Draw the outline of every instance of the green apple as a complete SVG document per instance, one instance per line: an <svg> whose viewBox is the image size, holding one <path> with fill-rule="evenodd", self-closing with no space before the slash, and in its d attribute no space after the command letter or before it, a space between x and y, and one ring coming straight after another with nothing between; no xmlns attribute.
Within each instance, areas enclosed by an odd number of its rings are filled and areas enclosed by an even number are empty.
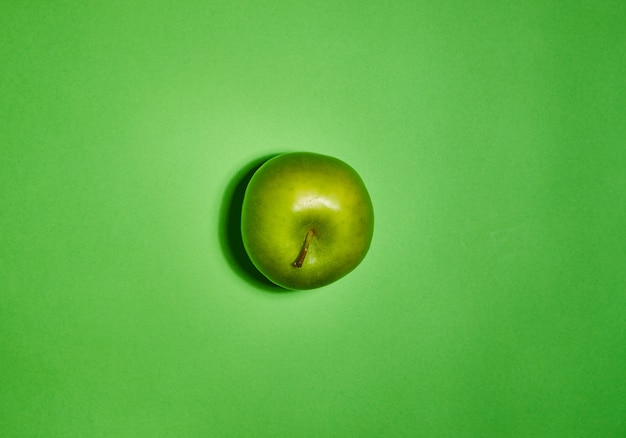
<svg viewBox="0 0 626 438"><path fill-rule="evenodd" d="M320 287L335 281L352 271L364 258L370 246L373 234L374 216L371 199L362 180L355 170L344 162L334 157L308 152L283 153L267 161L254 173L247 186L242 206L241 231L245 249L255 267L272 282L286 289L310 289Z"/></svg>

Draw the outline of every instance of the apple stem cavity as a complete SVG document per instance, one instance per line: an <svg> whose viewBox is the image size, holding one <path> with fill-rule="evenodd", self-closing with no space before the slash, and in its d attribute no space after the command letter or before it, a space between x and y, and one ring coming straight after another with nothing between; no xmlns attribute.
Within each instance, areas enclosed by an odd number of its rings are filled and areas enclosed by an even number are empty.
<svg viewBox="0 0 626 438"><path fill-rule="evenodd" d="M309 229L306 235L304 242L297 258L293 263L293 266L297 268L301 268L304 262L304 260L308 251L309 245L315 233L313 229Z"/></svg>

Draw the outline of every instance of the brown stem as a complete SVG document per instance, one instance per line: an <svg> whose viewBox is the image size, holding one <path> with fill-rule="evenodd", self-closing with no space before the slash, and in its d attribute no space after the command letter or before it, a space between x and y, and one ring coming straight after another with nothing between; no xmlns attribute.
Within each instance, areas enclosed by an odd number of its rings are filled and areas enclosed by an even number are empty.
<svg viewBox="0 0 626 438"><path fill-rule="evenodd" d="M304 242L297 258L293 263L293 266L300 268L302 267L304 260L308 251L309 245L313 236L315 234L313 229L309 229L306 235Z"/></svg>

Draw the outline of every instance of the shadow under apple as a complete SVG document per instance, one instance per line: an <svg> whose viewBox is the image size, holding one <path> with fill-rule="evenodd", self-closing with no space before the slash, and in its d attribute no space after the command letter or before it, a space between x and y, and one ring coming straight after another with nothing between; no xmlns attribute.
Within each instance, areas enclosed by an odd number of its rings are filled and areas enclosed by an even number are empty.
<svg viewBox="0 0 626 438"><path fill-rule="evenodd" d="M267 291L281 293L290 291L276 285L270 281L260 272L255 267L246 253L241 234L241 216L244 194L250 180L257 169L274 155L260 158L249 163L236 174L228 184L222 200L218 232L222 251L232 269L243 279L253 286Z"/></svg>

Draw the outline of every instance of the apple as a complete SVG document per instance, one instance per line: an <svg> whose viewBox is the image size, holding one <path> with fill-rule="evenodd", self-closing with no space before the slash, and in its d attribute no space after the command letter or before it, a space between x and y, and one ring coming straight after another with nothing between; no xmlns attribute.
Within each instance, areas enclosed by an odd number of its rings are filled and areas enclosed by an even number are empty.
<svg viewBox="0 0 626 438"><path fill-rule="evenodd" d="M293 152L279 155L268 160L252 175L245 192L242 206L241 227L242 239L247 254L257 269L272 282L284 288L293 290L318 288L336 281L356 268L366 255L373 237L374 215L371 199L362 179L352 167L337 158L310 152Z"/></svg>

